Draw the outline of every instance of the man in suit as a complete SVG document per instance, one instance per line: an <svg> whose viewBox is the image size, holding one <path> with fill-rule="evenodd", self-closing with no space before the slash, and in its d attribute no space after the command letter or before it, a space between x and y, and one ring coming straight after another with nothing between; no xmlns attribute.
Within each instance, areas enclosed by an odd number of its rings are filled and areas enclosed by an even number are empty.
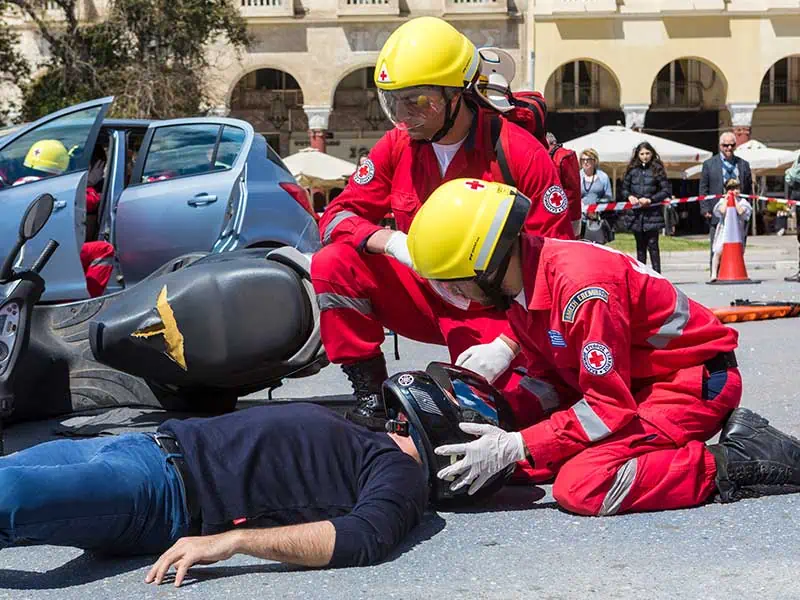
<svg viewBox="0 0 800 600"><path fill-rule="evenodd" d="M750 195L754 194L752 175L749 163L745 160L735 155L736 141L734 133L729 131L724 133L720 136L719 145L720 152L704 162L702 169L699 192L700 195L721 195L725 193L725 182L731 179L737 179L741 184L741 194ZM709 223L710 233L710 241L712 246L719 219L712 213L717 200L709 199L700 202L701 212ZM710 252L710 261L713 256L713 247ZM747 230L745 226L745 236Z"/></svg>

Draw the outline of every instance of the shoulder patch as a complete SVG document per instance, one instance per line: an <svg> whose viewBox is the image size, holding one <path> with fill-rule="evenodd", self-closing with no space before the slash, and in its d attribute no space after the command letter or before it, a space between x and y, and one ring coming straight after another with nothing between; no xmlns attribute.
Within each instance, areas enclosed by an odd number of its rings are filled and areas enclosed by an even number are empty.
<svg viewBox="0 0 800 600"><path fill-rule="evenodd" d="M560 214L567 210L568 206L567 195L561 186L557 185L553 185L546 190L543 196L543 202L546 210L554 214Z"/></svg>
<svg viewBox="0 0 800 600"><path fill-rule="evenodd" d="M582 362L585 369L590 373L597 376L602 376L608 373L613 367L614 362L612 354L609 348L604 344L597 342L590 342L584 345L582 352Z"/></svg>
<svg viewBox="0 0 800 600"><path fill-rule="evenodd" d="M358 167L353 175L353 179L357 184L364 185L368 183L373 179L375 172L374 164L369 158L365 158L361 165Z"/></svg>
<svg viewBox="0 0 800 600"><path fill-rule="evenodd" d="M549 338L550 342L553 347L560 347L564 348L568 346L563 336L559 331L553 330L548 330L547 334Z"/></svg>
<svg viewBox="0 0 800 600"><path fill-rule="evenodd" d="M574 322L577 311L581 305L590 300L597 299L607 303L609 296L608 292L603 288L594 286L584 288L576 293L569 299L564 308L562 314L562 321L570 323Z"/></svg>

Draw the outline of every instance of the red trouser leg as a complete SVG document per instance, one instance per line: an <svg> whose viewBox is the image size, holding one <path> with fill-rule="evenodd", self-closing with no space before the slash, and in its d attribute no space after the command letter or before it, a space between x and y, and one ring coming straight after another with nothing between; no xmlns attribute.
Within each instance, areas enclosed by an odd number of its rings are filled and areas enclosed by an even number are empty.
<svg viewBox="0 0 800 600"><path fill-rule="evenodd" d="M113 266L114 248L112 244L102 241L85 242L81 247L80 257L87 283L87 289L91 297L96 297L102 295L111 277Z"/></svg>
<svg viewBox="0 0 800 600"><path fill-rule="evenodd" d="M333 243L325 247L314 255L312 262L312 280L321 310L321 335L328 356L333 363L350 364L380 355L384 326L403 336L422 342L447 345L452 360L472 345L490 342L508 328L504 314L494 310L460 310L446 303L413 271L389 256L359 252L349 245ZM519 395L515 390L520 377L509 369L494 384L512 398ZM522 365L521 357L512 366Z"/></svg>
<svg viewBox="0 0 800 600"><path fill-rule="evenodd" d="M647 388L647 396L640 405L640 413L646 413L648 418L638 417L618 432L566 461L558 472L553 489L554 498L565 509L583 515L610 515L619 513L674 509L696 506L708 500L715 490L716 465L704 442L718 432L728 414L738 405L741 398L741 378L737 369L728 369L725 383L718 395L704 400L694 384L696 379L702 387L699 368L684 370L662 386L657 383ZM682 418L675 425L669 399L682 407ZM659 410L647 410L652 402ZM675 431L677 435L664 433L665 429ZM678 388L681 383L685 386L682 395ZM659 414L671 416L662 419ZM693 403L688 402L694 393Z"/></svg>

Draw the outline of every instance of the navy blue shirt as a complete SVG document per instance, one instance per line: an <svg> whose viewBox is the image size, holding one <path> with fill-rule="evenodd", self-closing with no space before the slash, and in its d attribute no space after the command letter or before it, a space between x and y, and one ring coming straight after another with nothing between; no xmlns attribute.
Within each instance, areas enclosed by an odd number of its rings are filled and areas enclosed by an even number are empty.
<svg viewBox="0 0 800 600"><path fill-rule="evenodd" d="M330 520L337 531L331 566L369 565L383 560L411 529L419 523L427 504L427 480L420 464L403 452L386 433L373 432L349 422L326 408L306 402L253 408L216 417L166 421L158 430L176 437L183 450L198 493L204 534L215 533L239 527L269 527Z"/></svg>

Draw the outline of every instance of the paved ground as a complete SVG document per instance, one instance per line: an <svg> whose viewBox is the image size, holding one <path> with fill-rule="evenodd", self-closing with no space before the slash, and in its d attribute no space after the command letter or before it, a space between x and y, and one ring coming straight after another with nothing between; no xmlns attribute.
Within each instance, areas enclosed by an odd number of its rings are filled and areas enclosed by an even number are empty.
<svg viewBox="0 0 800 600"><path fill-rule="evenodd" d="M800 551L797 546L797 525L800 521L800 496L786 496L678 511L606 518L578 518L556 509L548 488L507 488L484 513L432 513L393 560L377 567L331 571L295 569L239 557L219 565L195 569L189 585L179 590L167 585L155 590L142 582L152 557L107 561L71 548L31 547L0 550L0 598L26 599L183 598L452 598L621 599L636 598L726 600L733 598L800 599ZM745 383L745 405L760 411L782 429L800 435L796 366L800 318L736 325L741 334L739 356ZM767 280L760 286L711 287L702 283L706 275L698 268L686 271L668 270L668 274L690 296L712 306L724 305L735 298L800 300L800 285L785 283L780 279L790 271L773 267L757 274ZM276 397L301 398L347 394L347 383L338 369L330 367L312 379L293 381L276 392ZM401 360L388 359L391 371L421 368L430 360L447 358L442 349L401 340ZM49 423L12 429L9 446L18 448L50 436ZM386 343L387 356L391 354L391 342Z"/></svg>

